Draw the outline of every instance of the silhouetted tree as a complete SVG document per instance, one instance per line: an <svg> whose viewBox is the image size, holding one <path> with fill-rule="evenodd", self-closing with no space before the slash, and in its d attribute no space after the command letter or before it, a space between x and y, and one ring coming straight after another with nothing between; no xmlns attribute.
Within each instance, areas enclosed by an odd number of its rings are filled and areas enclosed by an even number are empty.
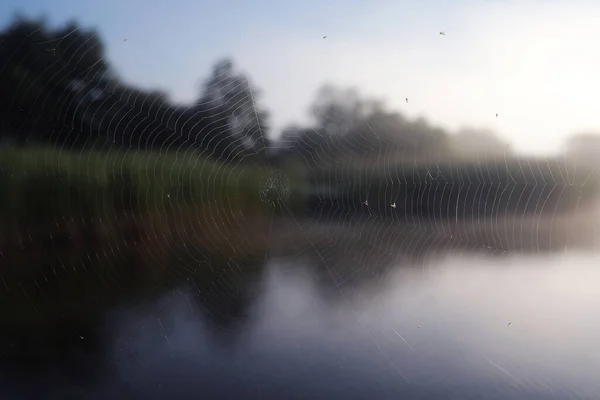
<svg viewBox="0 0 600 400"><path fill-rule="evenodd" d="M386 110L382 102L362 96L353 88L340 88L327 84L318 90L316 98L310 110L316 121L316 127L303 128L295 127L286 129L278 142L283 151L293 151L301 154L306 158L308 163L324 166L342 162L365 162L371 159L377 160L383 153L388 161L393 158L404 159L408 157L429 158L440 157L448 153L448 136L443 130L429 126L423 119L412 122L407 120L399 113Z"/></svg>
<svg viewBox="0 0 600 400"><path fill-rule="evenodd" d="M512 154L512 148L508 143L502 140L493 132L487 129L478 129L467 127L460 129L457 134L452 136L453 149L454 153L460 156L472 158L482 157L502 157Z"/></svg>
<svg viewBox="0 0 600 400"><path fill-rule="evenodd" d="M198 106L218 119L222 119L227 123L230 133L237 139L241 139L240 147L256 151L266 151L267 121L268 116L266 111L259 106L258 102L259 92L252 86L247 77L234 71L232 60L224 59L215 64L211 75L204 85Z"/></svg>
<svg viewBox="0 0 600 400"><path fill-rule="evenodd" d="M60 136L72 138L76 136L67 131L74 128L68 123L74 119L74 111L77 106L76 98L94 87L94 83L110 77L109 66L104 56L104 50L99 38L94 31L84 31L72 23L62 29L50 30L43 19L34 20L18 18L0 36L0 82L2 89L0 96L1 130L17 137L20 142Z"/></svg>
<svg viewBox="0 0 600 400"><path fill-rule="evenodd" d="M224 160L231 160L236 157L247 157L260 152L266 154L267 112L257 105L258 93L245 76L234 71L232 62L227 60L216 64L200 98L195 104L176 106L171 104L164 93L139 89L121 82L107 60L103 43L95 31L83 29L74 22L51 30L44 19L32 19L18 18L0 34L0 136L11 138L18 143L36 141L73 146L121 146L139 149L186 149Z"/></svg>

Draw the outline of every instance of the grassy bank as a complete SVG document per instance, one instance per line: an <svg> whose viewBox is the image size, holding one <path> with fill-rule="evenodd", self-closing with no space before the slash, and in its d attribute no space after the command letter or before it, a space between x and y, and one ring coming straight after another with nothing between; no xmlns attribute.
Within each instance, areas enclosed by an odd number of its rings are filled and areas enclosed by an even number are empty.
<svg viewBox="0 0 600 400"><path fill-rule="evenodd" d="M157 154L119 150L104 153L90 150L73 152L45 147L0 148L0 304L0 325L16 330L32 326L50 328L63 319L98 318L106 307L157 293L195 277L197 286L211 285L225 268L240 268L263 259L268 246L269 229L275 205L260 192L272 173L269 168L256 165L225 165L184 154Z"/></svg>
<svg viewBox="0 0 600 400"><path fill-rule="evenodd" d="M259 208L263 206L258 188L266 173L262 168L251 166L229 166L190 156L175 154L153 154L142 152L132 152L119 149L106 153L90 151L73 152L41 147L20 149L6 148L0 150L0 217L3 222L14 222L32 224L51 222L57 218L74 215L109 215L116 213L156 210L170 211L201 207L217 203L226 204L232 208L241 207Z"/></svg>

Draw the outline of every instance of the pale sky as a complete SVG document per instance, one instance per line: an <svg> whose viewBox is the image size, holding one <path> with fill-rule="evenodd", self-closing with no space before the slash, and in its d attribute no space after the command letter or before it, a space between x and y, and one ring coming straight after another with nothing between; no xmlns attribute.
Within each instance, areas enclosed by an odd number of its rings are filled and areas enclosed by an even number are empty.
<svg viewBox="0 0 600 400"><path fill-rule="evenodd" d="M263 93L263 103L271 112L275 131L292 122L304 123L307 119L307 109L318 87L325 82L353 85L365 94L387 100L388 105L412 117L424 116L434 124L453 131L464 125L491 128L521 151L541 153L557 151L569 133L600 130L600 107L596 103L596 96L600 91L600 35L597 31L600 18L600 2L592 1L493 0L427 1L374 0L240 1L175 1L111 0L91 3L74 0L35 0L19 6L19 0L9 0L0 5L0 23L5 24L18 9L28 15L47 14L54 25L74 17L85 26L97 27L107 47L109 59L125 81L166 91L177 101L191 101L197 96L200 81L209 75L211 65L223 56L230 56Z"/></svg>

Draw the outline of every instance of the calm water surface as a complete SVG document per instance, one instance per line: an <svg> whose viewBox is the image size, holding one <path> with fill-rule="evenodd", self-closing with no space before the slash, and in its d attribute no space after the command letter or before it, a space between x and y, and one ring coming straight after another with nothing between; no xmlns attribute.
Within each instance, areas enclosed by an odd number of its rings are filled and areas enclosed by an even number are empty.
<svg viewBox="0 0 600 400"><path fill-rule="evenodd" d="M411 242L381 239L369 245L369 234L324 239L305 230L304 241L283 236L286 246L275 245L259 266L211 266L209 278L182 280L179 284L112 308L97 324L62 328L69 357L36 368L20 366L15 373L5 362L3 377L6 399L27 396L53 398L283 398L563 399L596 399L600 394L600 351L596 346L600 331L600 269L600 255L590 250L563 250L550 253L511 253L482 247L481 251L468 251L427 237Z"/></svg>

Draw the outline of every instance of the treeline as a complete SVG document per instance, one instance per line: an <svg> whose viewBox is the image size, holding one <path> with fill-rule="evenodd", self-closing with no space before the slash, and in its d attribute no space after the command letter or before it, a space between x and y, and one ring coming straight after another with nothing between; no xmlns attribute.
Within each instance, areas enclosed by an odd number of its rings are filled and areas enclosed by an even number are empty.
<svg viewBox="0 0 600 400"><path fill-rule="evenodd" d="M313 169L325 169L347 165L369 167L376 165L412 162L445 162L459 160L465 162L481 162L485 160L506 159L514 160L516 156L511 146L490 129L465 126L456 133L431 125L423 118L411 120L397 110L389 109L383 101L366 97L357 90L328 84L320 88L310 108L314 123L306 126L290 126L284 129L278 141L278 151L275 159L282 162L291 157L301 159ZM593 160L593 156L600 148L600 135L585 132L573 136L565 143L562 157L567 156L572 159L585 157L589 165ZM524 163L531 158L520 156Z"/></svg>
<svg viewBox="0 0 600 400"><path fill-rule="evenodd" d="M563 153L552 157L528 157L515 154L509 145L492 132L484 129L464 128L454 134L430 125L424 119L410 120L397 111L387 109L383 102L365 98L355 90L326 85L318 93L311 110L315 121L312 126L287 128L282 136L276 160L291 170L305 164L311 190L310 214L321 216L370 216L408 218L478 218L508 214L548 215L576 208L580 201L590 199L597 191L597 160L593 155L600 147L600 136L591 134L576 135L566 143Z"/></svg>
<svg viewBox="0 0 600 400"><path fill-rule="evenodd" d="M207 156L228 161L238 158L265 158L268 114L258 105L258 94L245 75L237 73L231 61L225 60L216 63L196 101L184 106L172 104L162 92L145 91L122 82L107 59L103 43L95 31L84 29L72 22L61 28L50 28L43 19L35 20L18 18L0 34L0 139L18 146L33 143L46 143L56 147L92 147L96 149L123 147L130 149L157 150L195 149Z"/></svg>
<svg viewBox="0 0 600 400"><path fill-rule="evenodd" d="M345 164L368 165L398 162L410 160L423 161L439 161L443 159L458 157L467 158L486 153L489 158L512 153L511 147L489 130L475 129L466 127L454 135L441 128L430 125L425 119L410 120L398 111L388 109L382 101L364 97L356 89L325 85L317 93L310 110L315 124L306 127L292 126L285 129L280 138L278 159L284 160L290 156L302 158L313 168L324 169Z"/></svg>
<svg viewBox="0 0 600 400"><path fill-rule="evenodd" d="M142 90L122 82L106 57L103 43L95 31L82 29L75 23L52 29L43 20L17 19L0 33L0 140L17 146L45 144L57 150L86 148L94 151L141 150L160 155L182 151L188 160L209 158L238 165L243 161L251 161L264 167L282 169L293 180L292 191L304 195L312 193L312 210L330 204L332 209L343 210L351 206L370 214L379 207L384 216L391 212L438 215L441 209L455 209L454 215L469 215L468 210L459 211L460 206L500 210L499 204L507 204L506 212L517 211L543 200L553 206L554 197L579 196L572 193L590 194L596 186L594 149L600 149L598 135L580 135L568 143L564 154L556 158L539 160L515 155L509 145L491 131L466 127L454 135L421 119L411 120L378 100L367 98L356 90L325 85L316 94L311 110L313 124L285 128L275 143L269 143L269 113L260 106L258 91L243 74L238 73L229 59L215 63L196 100L186 105L173 104L162 92ZM497 198L500 194L513 193L511 185L524 188L526 203L510 205L514 199ZM360 206L370 201L370 207Z"/></svg>

